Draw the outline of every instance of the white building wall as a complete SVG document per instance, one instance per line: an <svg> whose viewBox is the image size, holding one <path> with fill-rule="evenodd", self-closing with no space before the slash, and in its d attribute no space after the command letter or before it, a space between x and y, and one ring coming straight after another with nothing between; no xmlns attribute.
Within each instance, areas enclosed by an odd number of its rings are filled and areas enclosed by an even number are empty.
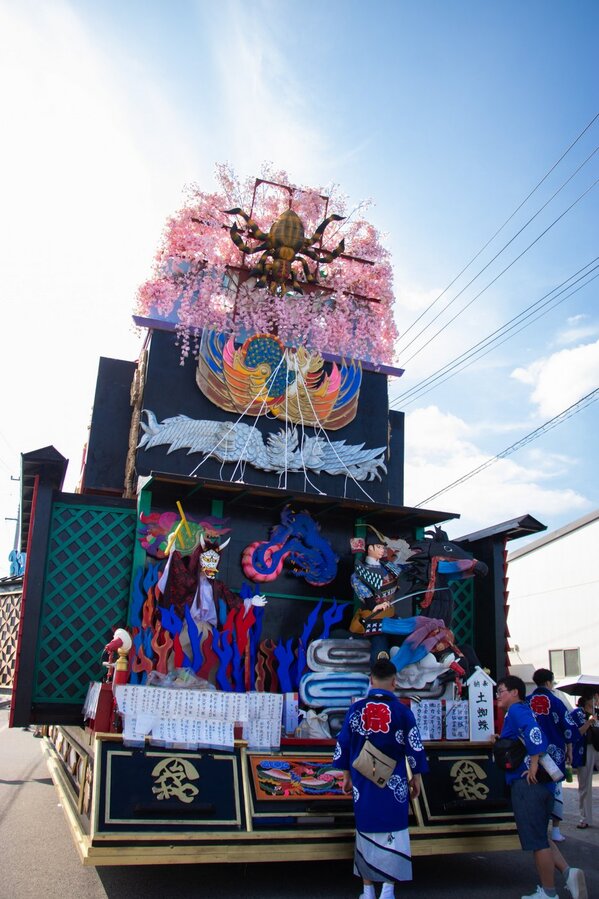
<svg viewBox="0 0 599 899"><path fill-rule="evenodd" d="M581 673L599 676L599 515L587 524L546 542L541 538L541 545L514 559L508 558L508 626L510 634L510 646L520 648L510 654L512 664L531 663L535 668L550 667L549 650L580 648Z"/></svg>

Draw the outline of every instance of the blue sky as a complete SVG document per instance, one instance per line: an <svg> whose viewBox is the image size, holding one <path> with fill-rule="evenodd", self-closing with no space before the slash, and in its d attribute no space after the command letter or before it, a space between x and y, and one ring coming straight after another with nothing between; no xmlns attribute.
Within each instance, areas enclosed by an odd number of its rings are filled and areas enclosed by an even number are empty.
<svg viewBox="0 0 599 899"><path fill-rule="evenodd" d="M180 205L185 183L212 190L215 163L228 160L242 176L253 176L265 160L285 169L298 184L339 184L353 203L372 197L371 217L393 255L398 324L404 332L483 246L597 113L599 6L594 2L335 2L111 2L0 2L0 89L4 119L0 174L0 274L3 291L3 413L0 428L0 575L12 543L18 495L19 454L51 443L71 461L66 488L74 487L91 408L99 355L135 359L141 339L129 326L136 288L146 276L166 217ZM599 279L462 373L404 408L407 414L406 503L414 505L509 446L599 385ZM451 316L442 309L599 146L598 119L496 239L402 342L400 349L429 321L433 325L399 357L407 372L391 389L398 396L510 319L598 255L599 189L598 185L430 344L423 345ZM528 512L553 529L597 507L597 403L534 442L428 505L463 514L450 528L452 537ZM481 290L599 177L598 152L495 262L450 307L453 313Z"/></svg>

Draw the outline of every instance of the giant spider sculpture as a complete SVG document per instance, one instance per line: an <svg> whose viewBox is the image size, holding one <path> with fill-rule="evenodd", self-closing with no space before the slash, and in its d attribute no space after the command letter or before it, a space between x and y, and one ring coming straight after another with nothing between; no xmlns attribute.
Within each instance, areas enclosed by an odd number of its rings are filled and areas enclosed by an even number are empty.
<svg viewBox="0 0 599 899"><path fill-rule="evenodd" d="M275 294L278 288L283 292L290 288L302 294L303 289L292 266L294 262L299 262L302 266L307 283L314 283L316 279L303 256L308 257L318 263L330 263L344 251L344 239L331 252L312 246L321 239L327 226L333 221L342 221L343 217L335 214L328 216L318 227L310 239L306 237L303 224L298 215L291 209L286 210L272 225L267 233L261 230L254 220L238 207L225 212L232 215L239 215L246 221L249 237L261 242L253 248L244 241L236 222L232 225L230 232L232 240L242 253L249 255L261 252L262 254L251 270L249 275L257 277L257 287L269 287L270 294Z"/></svg>

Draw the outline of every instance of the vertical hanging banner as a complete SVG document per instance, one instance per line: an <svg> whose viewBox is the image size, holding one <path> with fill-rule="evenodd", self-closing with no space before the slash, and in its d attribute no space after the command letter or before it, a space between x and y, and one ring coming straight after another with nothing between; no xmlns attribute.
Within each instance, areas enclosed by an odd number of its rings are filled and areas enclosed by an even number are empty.
<svg viewBox="0 0 599 899"><path fill-rule="evenodd" d="M494 731L493 698L495 683L484 670L478 666L467 681L470 728L470 740L474 742L485 742L489 740Z"/></svg>

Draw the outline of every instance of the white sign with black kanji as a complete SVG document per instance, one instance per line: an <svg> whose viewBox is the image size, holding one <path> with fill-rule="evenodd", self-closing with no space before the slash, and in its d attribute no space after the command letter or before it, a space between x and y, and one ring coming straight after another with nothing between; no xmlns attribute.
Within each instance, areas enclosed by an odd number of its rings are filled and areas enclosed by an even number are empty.
<svg viewBox="0 0 599 899"><path fill-rule="evenodd" d="M493 702L495 682L478 666L467 681L468 693L470 736L470 740L474 742L488 742L494 732L494 711Z"/></svg>

